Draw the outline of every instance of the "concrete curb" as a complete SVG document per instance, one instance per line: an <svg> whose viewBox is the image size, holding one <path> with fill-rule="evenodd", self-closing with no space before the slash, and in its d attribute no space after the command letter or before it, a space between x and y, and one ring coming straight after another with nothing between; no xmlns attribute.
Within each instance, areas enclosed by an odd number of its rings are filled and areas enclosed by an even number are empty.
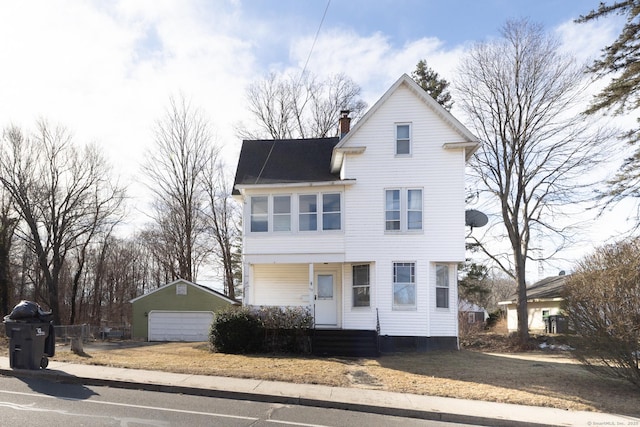
<svg viewBox="0 0 640 427"><path fill-rule="evenodd" d="M103 386L128 389L135 389L219 398L337 409L444 422L478 425L529 427L556 426L618 425L623 421L625 426L640 421L636 418L597 413L563 411L559 409L531 407L490 402L470 401L428 396L412 395L371 390L344 389L327 386L283 383L257 380L202 376L94 366L90 366L92 374L84 375L87 366L53 362L49 369L40 370L9 369L0 362L0 375L29 378L37 378L63 383Z"/></svg>

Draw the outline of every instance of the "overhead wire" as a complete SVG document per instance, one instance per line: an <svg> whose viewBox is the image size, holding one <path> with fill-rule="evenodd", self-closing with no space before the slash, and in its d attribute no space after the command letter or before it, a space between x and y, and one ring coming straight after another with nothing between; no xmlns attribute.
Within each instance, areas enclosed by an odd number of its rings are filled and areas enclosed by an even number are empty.
<svg viewBox="0 0 640 427"><path fill-rule="evenodd" d="M309 62L315 47L318 38L332 0L328 0L325 8L320 22L314 37L309 53L307 57L301 73L298 79L296 86L300 84L302 77L306 71ZM256 185L260 179L265 168L270 158L272 153L275 146L276 141L274 140L269 151L260 171L256 178L255 183Z"/></svg>

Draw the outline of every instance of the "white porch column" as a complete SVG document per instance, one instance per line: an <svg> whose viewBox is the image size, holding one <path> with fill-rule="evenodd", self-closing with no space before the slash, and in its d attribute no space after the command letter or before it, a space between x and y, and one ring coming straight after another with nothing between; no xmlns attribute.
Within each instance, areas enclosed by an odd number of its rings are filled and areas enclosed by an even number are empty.
<svg viewBox="0 0 640 427"><path fill-rule="evenodd" d="M308 288L309 296L309 307L313 315L313 307L315 303L314 282L314 264L310 263L308 268L309 272L309 290Z"/></svg>
<svg viewBox="0 0 640 427"><path fill-rule="evenodd" d="M251 275L251 265L247 262L243 262L242 274L243 290L243 305L246 306L251 304L250 294L251 290L250 282L252 278Z"/></svg>

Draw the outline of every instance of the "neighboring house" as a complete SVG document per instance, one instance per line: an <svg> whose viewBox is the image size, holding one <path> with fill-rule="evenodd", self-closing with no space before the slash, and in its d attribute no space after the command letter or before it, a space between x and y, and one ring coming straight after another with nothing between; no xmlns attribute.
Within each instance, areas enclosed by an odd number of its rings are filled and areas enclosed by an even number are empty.
<svg viewBox="0 0 640 427"><path fill-rule="evenodd" d="M527 288L527 305L528 313L529 331L534 333L555 332L565 332L567 324L563 320L561 305L564 299L563 294L564 284L569 276L562 274L561 275L549 277L535 283ZM510 300L499 302L499 305L505 307L507 315L507 326L509 332L517 332L517 294L514 294Z"/></svg>
<svg viewBox="0 0 640 427"><path fill-rule="evenodd" d="M212 289L182 279L178 279L130 301L133 307L132 326L132 338L145 339L149 341L207 341L209 329L215 312L232 305L238 305L239 303Z"/></svg>
<svg viewBox="0 0 640 427"><path fill-rule="evenodd" d="M465 300L459 300L459 307L460 321L466 324L471 325L484 325L484 323L489 317L488 312L483 308L477 305Z"/></svg>
<svg viewBox="0 0 640 427"><path fill-rule="evenodd" d="M243 141L234 184L234 193L243 206L243 292L245 306L308 306L314 316L316 329L379 331L382 351L391 351L408 346L420 350L458 347L457 264L465 259L465 163L479 145L478 140L407 75L402 75L350 131L348 113L343 111L340 121L341 138Z"/></svg>

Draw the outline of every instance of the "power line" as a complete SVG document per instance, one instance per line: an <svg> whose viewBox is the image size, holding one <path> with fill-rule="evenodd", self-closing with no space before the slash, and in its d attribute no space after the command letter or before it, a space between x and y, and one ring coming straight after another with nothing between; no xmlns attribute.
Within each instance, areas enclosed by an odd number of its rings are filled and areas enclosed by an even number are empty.
<svg viewBox="0 0 640 427"><path fill-rule="evenodd" d="M306 61L302 70L301 77L305 72L312 54L319 35L321 29L331 2L331 0L328 0L321 20L315 35L310 51L307 57Z"/></svg>

